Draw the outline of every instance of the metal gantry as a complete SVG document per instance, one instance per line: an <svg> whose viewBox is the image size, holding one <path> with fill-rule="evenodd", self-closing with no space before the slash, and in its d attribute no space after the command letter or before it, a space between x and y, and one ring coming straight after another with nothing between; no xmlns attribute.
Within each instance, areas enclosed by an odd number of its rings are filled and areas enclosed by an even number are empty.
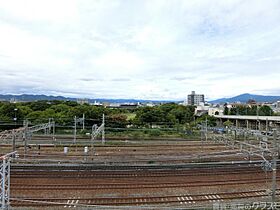
<svg viewBox="0 0 280 210"><path fill-rule="evenodd" d="M85 127L85 116L84 113L82 118L77 118L75 115L74 120L74 136L73 143L76 144L77 134L77 123L82 123L82 127L84 128L82 128L84 131Z"/></svg>
<svg viewBox="0 0 280 210"><path fill-rule="evenodd" d="M101 132L102 138L102 143L104 146L105 142L105 116L103 113L102 120L102 124L98 127L95 123L92 127L91 140L91 149L94 154L94 141Z"/></svg>
<svg viewBox="0 0 280 210"><path fill-rule="evenodd" d="M255 145L247 142L239 141L233 139L229 136L219 135L221 136L214 136L214 140L217 140L232 148L237 149L239 149L241 153L242 152L248 154L249 156L253 155L261 157L263 159L263 163L261 165L262 168L265 172L270 171L272 172L271 189L270 193L271 195L271 201L273 205L276 201L276 194L277 184L276 180L277 168L277 160L279 155L279 145L278 141L280 140L279 134L278 134L276 129L273 129L273 138L272 145L270 146L267 135L263 135L263 134L254 130L244 130L240 131L240 129L235 129L237 130L234 130L236 136L237 131L238 132L243 132L248 133L252 135L255 135L259 141L259 145ZM274 209L276 208L271 208Z"/></svg>
<svg viewBox="0 0 280 210"><path fill-rule="evenodd" d="M13 156L17 153L15 150L14 152L6 154L6 155L0 157L0 198L0 209L2 210L6 210L9 208L10 202L9 204L10 198L10 161Z"/></svg>
<svg viewBox="0 0 280 210"><path fill-rule="evenodd" d="M15 137L15 138L19 138L22 137L25 129L24 127L20 127L22 128L7 130L0 132L0 140L3 141L7 141Z"/></svg>
<svg viewBox="0 0 280 210"><path fill-rule="evenodd" d="M102 135L102 144L106 143L105 142L105 116L103 113L102 120L102 124L98 127L95 123L92 127L92 132L91 137L92 143L101 132Z"/></svg>
<svg viewBox="0 0 280 210"><path fill-rule="evenodd" d="M52 126L53 128L55 124L54 121L50 121L47 123L41 124L30 127L26 127L27 131L27 132L32 133L37 132L41 130L47 130L45 129L51 130Z"/></svg>
<svg viewBox="0 0 280 210"><path fill-rule="evenodd" d="M53 119L49 119L49 122L47 123L37 125L29 127L28 126L28 121L25 121L24 125L25 126L20 128L9 130L7 130L0 132L0 141L2 141L3 142L12 140L13 150L14 152L16 149L16 139L20 139L24 142L25 154L27 153L28 140L31 140L32 134L41 130L48 130L50 134L51 129L53 129L53 133L52 134L54 140L55 130L55 123Z"/></svg>

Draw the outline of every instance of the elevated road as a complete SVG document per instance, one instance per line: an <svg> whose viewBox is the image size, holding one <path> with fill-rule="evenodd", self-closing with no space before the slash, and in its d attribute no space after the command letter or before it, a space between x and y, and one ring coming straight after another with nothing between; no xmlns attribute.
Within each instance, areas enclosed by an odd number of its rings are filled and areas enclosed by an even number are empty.
<svg viewBox="0 0 280 210"><path fill-rule="evenodd" d="M243 127L248 129L252 129L264 131L268 131L274 128L276 128L279 132L280 130L280 116L258 116L240 115L214 115L214 117L218 119L221 126L225 121L229 120L237 127Z"/></svg>
<svg viewBox="0 0 280 210"><path fill-rule="evenodd" d="M214 117L219 119L223 119L230 120L228 119L247 120L263 121L267 121L268 120L270 122L276 122L280 123L280 116L257 116L241 115L215 115Z"/></svg>

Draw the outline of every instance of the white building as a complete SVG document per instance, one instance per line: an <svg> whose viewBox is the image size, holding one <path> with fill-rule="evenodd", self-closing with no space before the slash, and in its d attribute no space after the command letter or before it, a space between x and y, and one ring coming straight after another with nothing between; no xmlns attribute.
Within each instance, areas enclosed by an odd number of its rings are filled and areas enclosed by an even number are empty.
<svg viewBox="0 0 280 210"><path fill-rule="evenodd" d="M214 106L210 104L205 103L201 103L196 107L195 111L195 115L198 116L202 116L204 114L208 114L210 116L219 115L223 115L224 108L219 106Z"/></svg>

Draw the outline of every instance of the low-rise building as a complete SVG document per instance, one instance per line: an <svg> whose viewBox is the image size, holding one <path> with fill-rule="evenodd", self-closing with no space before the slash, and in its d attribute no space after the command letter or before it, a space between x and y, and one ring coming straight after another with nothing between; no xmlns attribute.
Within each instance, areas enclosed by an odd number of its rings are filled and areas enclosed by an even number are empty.
<svg viewBox="0 0 280 210"><path fill-rule="evenodd" d="M85 98L79 98L81 99L77 99L77 103L81 105L85 104L89 104L89 100Z"/></svg>

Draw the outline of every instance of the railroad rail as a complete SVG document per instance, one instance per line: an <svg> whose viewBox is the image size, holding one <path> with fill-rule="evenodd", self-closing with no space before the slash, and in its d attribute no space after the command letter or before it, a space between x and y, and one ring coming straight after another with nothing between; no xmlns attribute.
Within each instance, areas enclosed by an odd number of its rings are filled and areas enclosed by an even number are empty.
<svg viewBox="0 0 280 210"><path fill-rule="evenodd" d="M263 172L259 166L254 167L249 167L251 168L246 167L238 168L239 167L231 168L225 168L215 169L211 168L207 169L197 169L193 168L189 170L182 169L176 170L139 170L141 169L128 171L116 170L108 170L104 171L100 170L95 171L77 170L79 171L71 170L66 170L62 171L50 170L50 171L42 169L40 171L36 170L16 170L12 169L12 178L21 178L25 177L36 178L70 178L74 177L85 178L104 178L102 179L108 178L121 177L125 178L134 177L161 177L174 176L172 177L179 176L195 176L202 175L200 176L215 175L240 174L258 174Z"/></svg>
<svg viewBox="0 0 280 210"><path fill-rule="evenodd" d="M135 205L147 205L156 204L189 205L194 205L199 203L210 202L223 202L229 200L237 200L257 198L264 197L268 196L267 190L253 190L249 191L228 192L218 193L192 194L184 194L165 196L148 196L126 197L110 197L94 198L90 197L84 198L73 197L69 198L51 198L23 197L25 198L17 197L11 197L11 206L15 207L18 206L24 207L25 206L53 206L76 207L80 205L94 206L98 205L105 206L103 205L110 206ZM280 193L280 190L277 188L277 197Z"/></svg>
<svg viewBox="0 0 280 210"><path fill-rule="evenodd" d="M232 185L242 185L264 183L268 181L268 178L264 177L259 178L234 179L220 180L207 180L185 181L177 183L169 182L160 183L158 184L153 182L149 183L147 182L139 184L139 183L136 184L132 182L116 183L109 183L111 184L106 183L88 184L90 183L84 184L42 184L36 185L21 183L12 183L11 186L13 190L34 190L38 191L38 190L42 191L49 190L61 191L70 190L94 190L117 189L127 189L162 188L183 188L200 187L204 187ZM276 181L280 181L280 176L278 176Z"/></svg>
<svg viewBox="0 0 280 210"><path fill-rule="evenodd" d="M247 167L260 165L264 161L260 160L254 160L250 161L229 161L211 162L199 163L177 164L154 165L146 165L148 164L140 165L108 165L104 164L100 165L88 162L83 163L79 164L36 164L32 163L28 164L22 164L12 163L11 166L12 170L18 169L25 170L31 169L44 170L83 170L123 170L142 170L147 169L151 170L166 169L171 169L169 170L177 169L181 169L206 168L213 168L238 166L241 167ZM280 160L277 161L279 164Z"/></svg>

